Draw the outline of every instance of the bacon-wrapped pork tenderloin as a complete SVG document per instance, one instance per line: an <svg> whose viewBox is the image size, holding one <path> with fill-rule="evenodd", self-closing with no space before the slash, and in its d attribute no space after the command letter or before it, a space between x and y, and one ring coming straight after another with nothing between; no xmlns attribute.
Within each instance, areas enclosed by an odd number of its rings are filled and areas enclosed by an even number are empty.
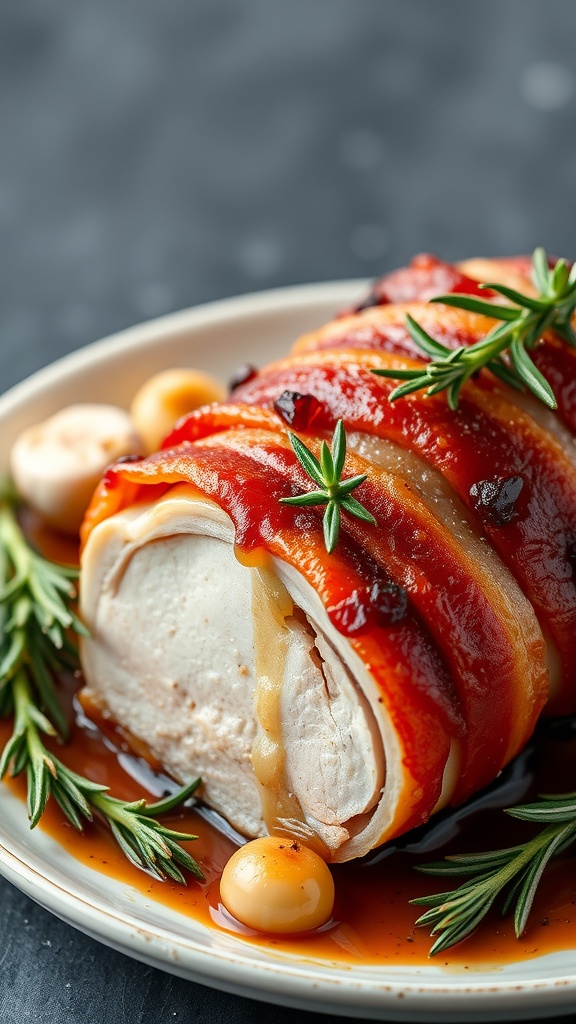
<svg viewBox="0 0 576 1024"><path fill-rule="evenodd" d="M234 390L228 403L206 407L181 420L156 456L112 466L95 495L83 527L82 611L92 635L82 648L88 699L140 741L177 780L202 774L204 799L249 837L277 831L304 838L329 860L343 861L363 854L486 785L524 747L545 704L557 714L576 710L575 655L576 467L572 432L576 408L568 377L574 354L554 338L542 340L533 357L548 368L560 410L555 414L486 373L464 385L457 410L449 410L444 394L387 401L395 382L373 374L373 369L422 366L423 360L404 324L407 311L448 349L476 342L494 325L490 318L424 301L450 290L479 294L476 276L529 287L525 260L471 262L454 267L428 257L379 281L366 304L297 342L290 357L267 367ZM329 555L322 530L322 508L285 505L280 499L311 491L311 482L289 442L292 429L317 457L340 419L346 426L348 445L344 476L366 475L354 493L376 521L376 525L343 513L338 545Z"/></svg>

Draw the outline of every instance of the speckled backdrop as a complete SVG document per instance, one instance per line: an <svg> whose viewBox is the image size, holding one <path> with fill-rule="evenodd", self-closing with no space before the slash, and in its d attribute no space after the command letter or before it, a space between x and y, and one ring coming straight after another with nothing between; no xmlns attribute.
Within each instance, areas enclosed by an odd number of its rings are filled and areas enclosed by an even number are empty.
<svg viewBox="0 0 576 1024"><path fill-rule="evenodd" d="M558 254L575 255L576 111L575 0L55 0L4 0L0 8L0 358L2 389L65 352L139 320L208 299L295 282L374 275L424 249L449 257L529 251L539 242ZM271 1009L180 981L129 960L75 933L0 881L0 1019L6 1024L141 1024L269 1021ZM293 1012L277 1010L275 1021L294 1020Z"/></svg>

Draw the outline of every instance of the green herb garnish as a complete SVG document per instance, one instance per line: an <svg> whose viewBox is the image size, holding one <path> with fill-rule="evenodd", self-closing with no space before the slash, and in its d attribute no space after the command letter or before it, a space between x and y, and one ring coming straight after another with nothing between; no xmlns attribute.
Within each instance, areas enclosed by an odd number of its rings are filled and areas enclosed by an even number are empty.
<svg viewBox="0 0 576 1024"><path fill-rule="evenodd" d="M413 904L432 907L415 922L419 926L431 927L431 935L439 935L429 953L433 955L454 945L471 934L486 915L501 892L507 889L502 908L503 916L514 907L514 924L516 936L520 937L525 929L538 885L549 861L576 841L576 792L560 796L549 796L535 803L507 809L506 813L518 819L548 824L539 834L524 844L502 850L450 856L441 862L418 866L417 870L436 875L474 875L471 879L452 891L412 900Z"/></svg>
<svg viewBox="0 0 576 1024"><path fill-rule="evenodd" d="M88 634L72 608L76 595L74 583L78 570L56 565L33 550L18 524L14 509L15 497L6 491L0 494L0 715L14 714L13 732L0 757L0 779L9 771L13 777L26 772L28 808L31 828L37 826L51 794L74 827L82 831L84 820L92 821L94 811L109 827L124 853L135 865L161 878L171 878L185 884L179 864L198 878L203 878L200 867L180 844L198 837L168 829L156 820L157 816L174 809L196 791L200 780L195 780L164 800L148 805L145 800L126 802L109 795L107 787L94 783L66 767L44 744L42 734L64 740L68 732L68 724L57 696L54 679L56 671L77 669L79 664L75 636Z"/></svg>
<svg viewBox="0 0 576 1024"><path fill-rule="evenodd" d="M536 297L527 296L513 289L495 283L481 284L480 288L489 289L507 298L514 305L486 302L466 294L452 294L436 297L430 301L463 309L502 321L479 342L451 350L430 336L409 314L406 318L406 326L413 340L431 360L425 367L411 370L379 369L371 371L377 375L405 381L390 393L389 402L425 388L428 396L446 390L448 405L453 410L457 408L460 391L465 382L484 368L518 390L527 389L553 410L558 407L551 386L534 364L529 353L547 330L553 330L571 346L576 346L576 334L570 321L576 307L576 263L570 268L563 258L550 268L545 250L537 247L533 255L533 277L540 294Z"/></svg>
<svg viewBox="0 0 576 1024"><path fill-rule="evenodd" d="M346 434L342 420L338 420L334 431L331 451L326 442L322 441L320 461L293 432L289 432L289 440L298 460L308 475L321 489L312 491L305 494L280 499L281 503L298 506L326 505L323 521L323 530L326 549L330 554L335 549L338 539L341 520L341 508L357 518L376 525L376 519L366 508L351 495L351 491L366 480L366 473L341 480L346 454Z"/></svg>

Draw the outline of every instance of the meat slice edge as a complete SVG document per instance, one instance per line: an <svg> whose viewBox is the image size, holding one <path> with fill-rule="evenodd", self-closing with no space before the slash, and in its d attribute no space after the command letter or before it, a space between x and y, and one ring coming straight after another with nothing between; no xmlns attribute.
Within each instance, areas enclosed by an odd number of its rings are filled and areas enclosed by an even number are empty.
<svg viewBox="0 0 576 1024"><path fill-rule="evenodd" d="M255 707L257 686L251 604L254 573L233 557L233 525L226 515L210 502L189 498L184 484L153 505L138 504L103 522L93 533L83 557L81 609L92 635L83 645L82 656L87 682L86 696L140 739L178 781L201 773L205 779L203 798L248 836L265 834L260 787L252 768L252 755L259 728ZM287 617L288 653L282 685L282 732L286 761L286 779L302 808L306 823L328 848L330 858L363 829L380 800L386 773L381 723L339 651L340 637L331 643L329 620L318 623L323 611L311 587L286 573L286 581L307 614ZM384 741L398 767L393 733ZM350 652L355 672L367 672L359 659ZM347 859L343 849L337 859Z"/></svg>

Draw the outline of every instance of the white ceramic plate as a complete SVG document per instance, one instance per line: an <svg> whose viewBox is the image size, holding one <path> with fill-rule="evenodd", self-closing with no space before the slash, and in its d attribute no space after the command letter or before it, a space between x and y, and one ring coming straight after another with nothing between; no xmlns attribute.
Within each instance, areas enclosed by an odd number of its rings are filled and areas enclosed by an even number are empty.
<svg viewBox="0 0 576 1024"><path fill-rule="evenodd" d="M33 899L77 928L133 957L176 974L235 993L293 1006L364 1018L415 1021L463 1021L547 1017L576 1010L576 948L505 967L455 972L432 964L421 967L354 967L309 960L252 947L231 935L209 929L76 861L39 829L30 834L23 805L4 787L0 787L0 871ZM103 401L124 404L148 375L168 366L194 365L227 379L244 362L260 364L285 353L298 334L321 324L362 293L362 284L351 282L288 289L216 303L167 317L131 329L89 347L41 371L0 399L0 471L5 470L10 444L19 431L73 401Z"/></svg>

